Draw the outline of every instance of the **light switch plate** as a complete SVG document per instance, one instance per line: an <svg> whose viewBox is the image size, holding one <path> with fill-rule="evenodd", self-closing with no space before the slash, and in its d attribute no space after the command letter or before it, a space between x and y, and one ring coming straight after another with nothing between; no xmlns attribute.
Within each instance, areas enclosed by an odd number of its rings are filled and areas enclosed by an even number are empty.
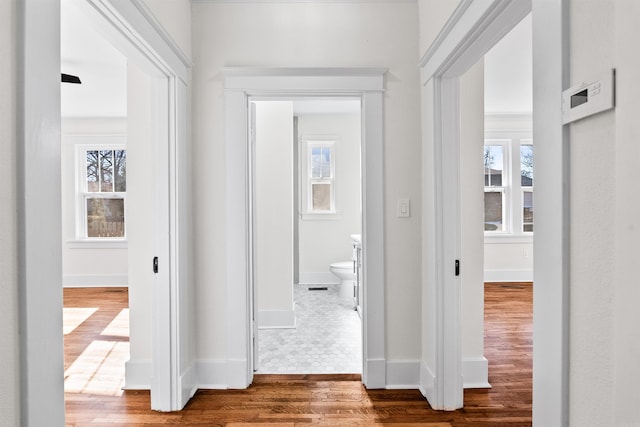
<svg viewBox="0 0 640 427"><path fill-rule="evenodd" d="M404 199L398 199L397 206L397 217L400 218L406 218L410 217L411 213L410 204L410 199L402 198Z"/></svg>

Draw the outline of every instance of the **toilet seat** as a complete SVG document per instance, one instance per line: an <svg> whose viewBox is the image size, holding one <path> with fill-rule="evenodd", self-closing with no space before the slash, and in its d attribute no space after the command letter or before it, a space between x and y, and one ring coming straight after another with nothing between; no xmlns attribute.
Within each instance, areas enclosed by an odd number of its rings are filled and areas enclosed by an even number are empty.
<svg viewBox="0 0 640 427"><path fill-rule="evenodd" d="M330 264L331 269L332 268L339 269L345 269L352 270L353 268L353 262L351 261L342 261L338 262L335 262Z"/></svg>

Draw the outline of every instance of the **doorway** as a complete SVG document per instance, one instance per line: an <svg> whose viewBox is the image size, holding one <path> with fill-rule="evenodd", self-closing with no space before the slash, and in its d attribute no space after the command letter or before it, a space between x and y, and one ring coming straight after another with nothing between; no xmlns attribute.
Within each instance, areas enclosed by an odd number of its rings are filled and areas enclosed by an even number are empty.
<svg viewBox="0 0 640 427"><path fill-rule="evenodd" d="M531 10L531 5L526 2L494 2L457 8L443 32L422 61L426 125L433 125L434 132L426 134L424 149L435 154L436 162L444 166L435 171L433 179L434 192L427 190L425 197L440 207L434 212L435 242L426 244L426 250L439 254L434 263L436 273L425 290L438 296L432 307L427 304L425 309L437 311L434 334L425 334L427 341L435 343L436 355L426 353L427 362L434 355L433 373L445 380L434 384L428 376L423 382L427 396L434 407L445 409L462 407L462 388L460 372L460 333L459 276L450 272L450 264L459 257L459 175L458 171L459 129L458 85L460 76ZM569 164L558 96L562 89L566 73L563 61L566 57L565 28L566 11L560 1L534 1L533 13L534 113L533 130L536 140L536 168L545 172L537 178L536 217L537 225L534 240L535 261L534 330L536 341L534 349L534 425L563 425L567 419L568 373L567 361L568 265L567 187L564 178ZM430 374L430 366L426 366L426 372Z"/></svg>
<svg viewBox="0 0 640 427"><path fill-rule="evenodd" d="M298 373L309 374L362 372L362 329L357 307L361 291L355 269L359 252L362 221L360 163L361 119L360 98L328 97L283 98L276 100L262 100L258 97L251 99L250 107L253 140L252 153L252 202L253 304L258 326L254 343L254 372L259 373ZM343 281L329 270L337 267L339 262L347 266Z"/></svg>
<svg viewBox="0 0 640 427"><path fill-rule="evenodd" d="M245 388L253 382L253 340L256 326L252 308L251 264L250 206L249 202L250 188L250 154L248 101L251 97L316 96L348 96L361 99L362 109L362 173L363 185L362 270L367 292L362 301L363 337L363 383L369 388L380 388L386 385L384 294L383 135L383 107L384 69L374 68L227 68L223 70L225 80L225 115L227 170L227 205L228 222L227 273L228 277L227 306L235 308L229 312L227 379L229 387Z"/></svg>
<svg viewBox="0 0 640 427"><path fill-rule="evenodd" d="M24 331L21 338L21 353L25 358L21 371L23 420L30 425L64 424L64 404L62 378L62 325L60 179L51 179L60 175L60 22L50 18L60 14L60 1L50 1L46 6L32 1L25 1L19 12L18 33L30 36L20 38L19 49L22 53L18 69L24 83L19 97L22 107L19 111L18 144L18 157L21 167L18 179L23 197L18 216L20 220L18 238L22 245L20 249L20 324ZM138 32L140 22L149 22L152 18L148 11L137 9L129 4L107 5L98 1L76 2L88 11L97 28L111 33L116 41L154 77L153 91L158 109L154 122L157 131L154 148L157 164L164 165L156 169L156 180L167 185L154 186L153 198L157 214L150 220L158 230L172 230L174 238L170 242L166 231L153 244L164 263L155 281L153 305L163 310L152 310L152 321L157 345L153 357L156 382L152 386L152 403L156 409L174 410L191 390L183 380L181 392L182 371L176 368L181 350L171 346L176 323L187 326L176 310L176 265L184 265L176 243L184 238L184 228L177 220L174 189L187 175L179 175L172 164L183 156L176 148L176 141L186 141L187 105L186 80L187 68L172 48L159 38L144 44ZM42 203L47 203L49 214L42 215ZM181 366L191 366L190 360L184 358Z"/></svg>
<svg viewBox="0 0 640 427"><path fill-rule="evenodd" d="M127 193L135 200L136 182L142 173L127 174L127 92L128 80L127 59L87 22L86 18L73 2L61 1L61 71L79 78L73 83L61 83L62 179L62 284L64 288L65 396L68 402L76 394L100 394L120 396L125 385L125 364L130 360L129 341L129 319L140 321L139 316L129 317L128 292L129 274L127 230Z"/></svg>

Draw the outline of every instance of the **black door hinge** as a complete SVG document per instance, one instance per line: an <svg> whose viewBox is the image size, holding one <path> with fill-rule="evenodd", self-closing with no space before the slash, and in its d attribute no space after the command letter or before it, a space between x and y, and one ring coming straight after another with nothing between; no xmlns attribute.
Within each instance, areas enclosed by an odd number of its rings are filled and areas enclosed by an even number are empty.
<svg viewBox="0 0 640 427"><path fill-rule="evenodd" d="M455 276L459 276L460 274L460 262L459 260L455 260Z"/></svg>
<svg viewBox="0 0 640 427"><path fill-rule="evenodd" d="M156 275L158 272L158 258L157 256L153 258L153 271Z"/></svg>

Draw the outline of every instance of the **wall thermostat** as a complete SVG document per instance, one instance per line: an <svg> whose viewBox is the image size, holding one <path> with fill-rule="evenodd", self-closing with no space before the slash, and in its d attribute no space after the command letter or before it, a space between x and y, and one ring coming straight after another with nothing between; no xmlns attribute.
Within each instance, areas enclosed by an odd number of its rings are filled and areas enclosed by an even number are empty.
<svg viewBox="0 0 640 427"><path fill-rule="evenodd" d="M611 69L604 73L598 78L591 81L582 83L563 91L562 96L562 113L563 125L615 107L615 69Z"/></svg>

